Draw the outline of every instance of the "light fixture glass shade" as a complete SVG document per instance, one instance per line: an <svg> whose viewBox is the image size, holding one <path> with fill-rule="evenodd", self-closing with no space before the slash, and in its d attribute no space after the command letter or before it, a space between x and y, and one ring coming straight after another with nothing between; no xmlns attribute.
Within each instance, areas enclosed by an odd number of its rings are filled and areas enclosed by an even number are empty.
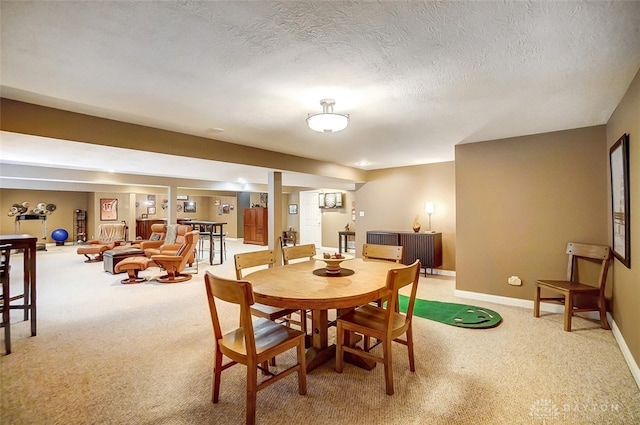
<svg viewBox="0 0 640 425"><path fill-rule="evenodd" d="M308 126L314 131L323 132L337 132L343 130L347 127L349 120L348 116L332 113L319 113L321 114L310 115L307 119Z"/></svg>
<svg viewBox="0 0 640 425"><path fill-rule="evenodd" d="M433 202L428 201L428 202L425 203L425 213L429 214L433 214L435 211L435 207Z"/></svg>
<svg viewBox="0 0 640 425"><path fill-rule="evenodd" d="M309 128L315 131L328 133L333 132L337 132L345 129L349 122L349 115L337 114L333 112L333 106L336 102L332 99L324 99L319 102L323 107L323 112L316 114L309 114L307 120Z"/></svg>

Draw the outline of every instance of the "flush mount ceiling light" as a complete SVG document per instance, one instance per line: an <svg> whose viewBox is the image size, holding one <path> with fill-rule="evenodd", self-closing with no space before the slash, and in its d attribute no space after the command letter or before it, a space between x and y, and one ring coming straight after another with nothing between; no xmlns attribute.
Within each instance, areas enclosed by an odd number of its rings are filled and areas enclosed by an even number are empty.
<svg viewBox="0 0 640 425"><path fill-rule="evenodd" d="M336 102L332 99L322 99L320 102L323 108L323 112L316 114L309 114L307 121L309 127L315 131L328 133L341 131L345 129L349 122L349 115L337 114L333 112L333 107Z"/></svg>

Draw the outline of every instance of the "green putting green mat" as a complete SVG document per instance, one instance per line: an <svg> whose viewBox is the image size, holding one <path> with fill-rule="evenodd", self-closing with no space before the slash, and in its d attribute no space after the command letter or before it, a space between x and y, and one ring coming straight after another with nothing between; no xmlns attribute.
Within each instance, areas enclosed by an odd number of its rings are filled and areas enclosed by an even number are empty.
<svg viewBox="0 0 640 425"><path fill-rule="evenodd" d="M414 316L416 316L454 326L469 328L489 328L497 326L503 320L497 312L483 307L418 299L416 299L414 310ZM408 303L408 296L399 295L400 310L405 313Z"/></svg>

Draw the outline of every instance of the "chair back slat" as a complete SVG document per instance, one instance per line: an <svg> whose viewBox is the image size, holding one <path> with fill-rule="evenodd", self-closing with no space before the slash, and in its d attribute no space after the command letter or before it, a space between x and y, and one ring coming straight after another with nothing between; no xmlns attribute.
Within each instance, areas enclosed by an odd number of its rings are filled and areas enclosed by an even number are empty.
<svg viewBox="0 0 640 425"><path fill-rule="evenodd" d="M409 266L388 270L387 276L386 287L390 294L386 308L386 329L389 334L393 328L391 325L393 314L397 312L399 303L398 298L400 289L408 285L412 285L411 291L405 315L405 326L409 326L413 313L419 280L420 269L421 265L419 260L417 260Z"/></svg>
<svg viewBox="0 0 640 425"><path fill-rule="evenodd" d="M402 259L403 251L403 247L401 246L388 245L368 244L364 244L362 254L365 259L377 259L381 260L394 261L400 263Z"/></svg>
<svg viewBox="0 0 640 425"><path fill-rule="evenodd" d="M285 246L282 248L283 256L283 261L285 265L288 265L290 260L303 258L307 257L310 261L316 254L316 248L314 244L304 244L306 245L289 246Z"/></svg>
<svg viewBox="0 0 640 425"><path fill-rule="evenodd" d="M605 292L606 282L611 255L611 250L609 246L568 242L566 252L569 256L567 270L567 281L574 282L581 282L578 273L578 263L580 259L584 259L594 262L598 262L600 265L598 276L597 284L601 292Z"/></svg>
<svg viewBox="0 0 640 425"><path fill-rule="evenodd" d="M0 245L0 276L4 277L5 275L9 273L11 246L13 246L9 244Z"/></svg>
<svg viewBox="0 0 640 425"><path fill-rule="evenodd" d="M236 279L241 280L243 277L243 270L254 267L263 266L273 267L275 263L275 255L273 250L264 250L260 251L235 254L234 258L236 275Z"/></svg>
<svg viewBox="0 0 640 425"><path fill-rule="evenodd" d="M246 281L239 281L222 278L214 275L208 270L205 275L205 283L208 300L216 341L222 337L222 331L221 324L217 310L215 300L217 299L240 306L240 325L244 331L245 343L248 356L255 356L256 352L255 342L255 338L250 310L250 306L254 304L253 290L250 282Z"/></svg>

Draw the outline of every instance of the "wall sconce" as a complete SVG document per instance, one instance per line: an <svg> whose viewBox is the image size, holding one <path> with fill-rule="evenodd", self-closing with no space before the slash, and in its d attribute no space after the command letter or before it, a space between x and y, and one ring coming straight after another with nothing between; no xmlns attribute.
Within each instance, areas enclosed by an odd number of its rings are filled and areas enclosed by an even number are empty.
<svg viewBox="0 0 640 425"><path fill-rule="evenodd" d="M429 224L428 231L431 231L431 216L435 211L435 207L433 202L429 201L428 200L425 204L425 213L427 213L429 217Z"/></svg>

